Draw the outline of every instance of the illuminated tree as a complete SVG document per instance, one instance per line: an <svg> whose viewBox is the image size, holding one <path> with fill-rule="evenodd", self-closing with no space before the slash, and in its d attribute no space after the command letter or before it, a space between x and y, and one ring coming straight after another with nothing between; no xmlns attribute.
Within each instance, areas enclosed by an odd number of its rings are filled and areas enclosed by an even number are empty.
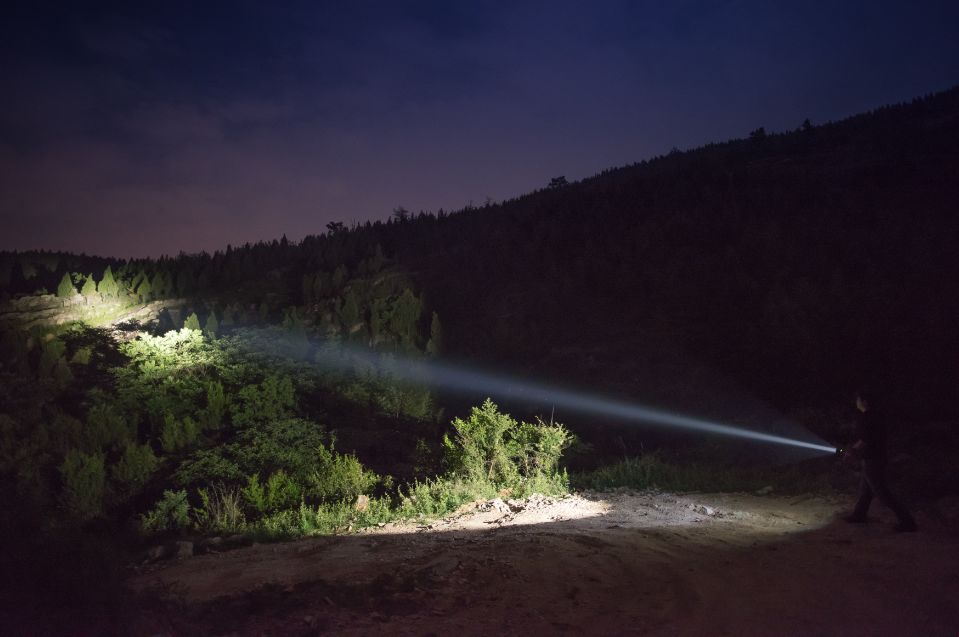
<svg viewBox="0 0 959 637"><path fill-rule="evenodd" d="M97 286L92 273L87 275L86 275L84 283L81 289L81 294L87 297L94 296L97 292Z"/></svg>
<svg viewBox="0 0 959 637"><path fill-rule="evenodd" d="M199 319L196 313L192 312L187 318L184 323L184 329L187 329L199 331L201 330Z"/></svg>
<svg viewBox="0 0 959 637"><path fill-rule="evenodd" d="M76 293L76 289L71 278L70 273L65 273L58 286L57 291L57 297L62 298L72 298Z"/></svg>
<svg viewBox="0 0 959 637"><path fill-rule="evenodd" d="M109 298L117 296L118 292L118 287L111 267L108 265L103 274L102 279L99 284L98 289L102 296Z"/></svg>

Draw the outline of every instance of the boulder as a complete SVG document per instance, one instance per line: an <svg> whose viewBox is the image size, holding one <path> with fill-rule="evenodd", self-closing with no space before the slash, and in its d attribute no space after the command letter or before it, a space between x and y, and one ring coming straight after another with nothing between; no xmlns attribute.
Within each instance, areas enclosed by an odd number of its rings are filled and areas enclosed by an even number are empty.
<svg viewBox="0 0 959 637"><path fill-rule="evenodd" d="M158 561L169 557L172 553L171 547L167 545L158 545L151 548L147 551L147 560L152 561Z"/></svg>
<svg viewBox="0 0 959 637"><path fill-rule="evenodd" d="M369 497L361 494L357 498L354 507L356 511L363 512L368 510L369 506Z"/></svg>
<svg viewBox="0 0 959 637"><path fill-rule="evenodd" d="M193 542L187 541L176 541L174 549L174 557L181 558L192 557L194 554L194 546Z"/></svg>

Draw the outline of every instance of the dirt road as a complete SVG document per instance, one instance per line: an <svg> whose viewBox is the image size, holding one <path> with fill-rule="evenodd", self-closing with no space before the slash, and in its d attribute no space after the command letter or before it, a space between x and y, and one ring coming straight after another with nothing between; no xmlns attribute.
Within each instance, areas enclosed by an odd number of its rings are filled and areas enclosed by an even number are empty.
<svg viewBox="0 0 959 637"><path fill-rule="evenodd" d="M559 499L481 503L455 517L429 525L392 525L359 534L253 547L161 564L137 575L131 582L139 590L155 587L180 598L180 604L144 607L135 630L141 634L200 635L521 635L572 634L623 635L959 635L959 540L921 517L919 534L893 534L889 518L863 526L834 521L843 503L818 498L704 494L679 496L657 493L582 494Z"/></svg>

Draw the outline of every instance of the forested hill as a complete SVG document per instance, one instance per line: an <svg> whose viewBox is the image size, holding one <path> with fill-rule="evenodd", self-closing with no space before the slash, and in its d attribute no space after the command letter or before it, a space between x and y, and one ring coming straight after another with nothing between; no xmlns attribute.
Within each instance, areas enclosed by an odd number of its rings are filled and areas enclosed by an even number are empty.
<svg viewBox="0 0 959 637"><path fill-rule="evenodd" d="M447 354L534 367L557 348L602 343L611 359L638 355L617 343L634 343L637 333L666 338L781 406L844 401L854 385L867 382L885 387L901 402L936 417L956 414L948 391L959 374L959 258L959 88L824 125L804 124L794 131L773 134L757 128L749 137L644 161L571 184L556 178L550 187L506 202L452 212L410 213L399 207L391 220L347 228L331 223L325 232L296 243L284 240L232 248L216 253L127 262L88 261L71 255L28 253L0 255L0 282L7 296L72 285L81 290L88 275L100 286L108 262L119 293L141 300L172 297L204 298L214 314L232 310L229 303L259 303L262 317L278 317L291 306L304 308L307 316L347 311L372 343L384 308L351 295L349 281L375 277L385 266L407 273L423 306L421 338L426 338L433 310L441 318Z"/></svg>

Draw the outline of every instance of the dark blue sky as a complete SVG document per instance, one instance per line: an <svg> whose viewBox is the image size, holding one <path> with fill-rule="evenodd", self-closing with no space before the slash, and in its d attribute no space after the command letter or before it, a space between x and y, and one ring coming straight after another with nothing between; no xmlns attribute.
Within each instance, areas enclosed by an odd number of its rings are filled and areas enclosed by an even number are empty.
<svg viewBox="0 0 959 637"><path fill-rule="evenodd" d="M286 234L292 239L323 231L327 222L386 218L395 206L433 210L511 197L545 185L556 174L577 179L668 151L743 136L760 125L774 131L797 127L806 116L817 123L947 88L959 82L959 2L502 2L187 3L87 3L87 8L34 1L5 11L0 21L0 249L62 249L127 257L217 248Z"/></svg>

